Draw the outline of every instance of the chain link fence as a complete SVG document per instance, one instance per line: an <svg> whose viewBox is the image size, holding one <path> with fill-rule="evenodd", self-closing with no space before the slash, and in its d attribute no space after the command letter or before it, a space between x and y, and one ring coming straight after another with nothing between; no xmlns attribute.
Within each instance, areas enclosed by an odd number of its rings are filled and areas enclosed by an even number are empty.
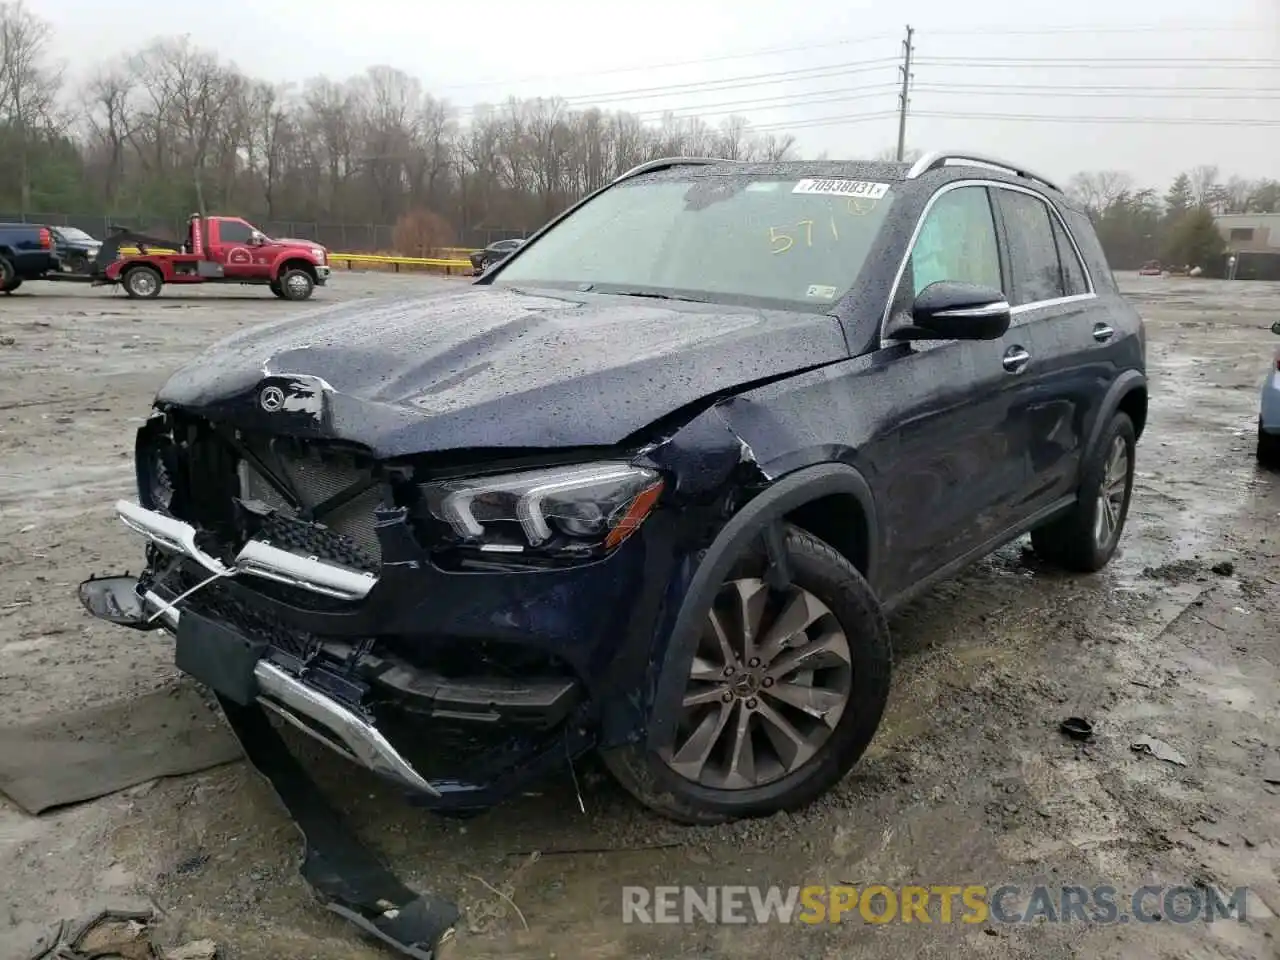
<svg viewBox="0 0 1280 960"><path fill-rule="evenodd" d="M320 243L334 252L367 253L395 251L394 227L390 225L271 220L254 223L269 237L300 239ZM186 236L186 219L177 220L38 212L17 214L0 211L0 222L35 223L51 226L75 227L98 239L104 239L114 225L157 236L180 239ZM460 231L458 248L478 249L499 240L522 239L528 235L527 231L501 228L475 227Z"/></svg>

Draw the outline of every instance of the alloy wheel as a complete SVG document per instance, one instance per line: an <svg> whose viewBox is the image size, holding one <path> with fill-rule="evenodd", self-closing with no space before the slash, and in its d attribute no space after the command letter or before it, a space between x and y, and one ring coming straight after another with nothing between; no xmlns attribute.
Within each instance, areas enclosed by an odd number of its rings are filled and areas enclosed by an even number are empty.
<svg viewBox="0 0 1280 960"><path fill-rule="evenodd" d="M1129 463L1128 448L1122 435L1113 438L1106 460L1103 478L1099 489L1094 532L1096 545L1105 550L1117 533L1125 501Z"/></svg>
<svg viewBox="0 0 1280 960"><path fill-rule="evenodd" d="M722 586L708 615L689 676L675 742L663 758L675 774L711 789L740 790L763 786L792 773L814 757L830 737L850 700L853 674L849 641L831 610L812 593L792 583L784 590L773 590L760 579L746 578L728 581Z"/></svg>

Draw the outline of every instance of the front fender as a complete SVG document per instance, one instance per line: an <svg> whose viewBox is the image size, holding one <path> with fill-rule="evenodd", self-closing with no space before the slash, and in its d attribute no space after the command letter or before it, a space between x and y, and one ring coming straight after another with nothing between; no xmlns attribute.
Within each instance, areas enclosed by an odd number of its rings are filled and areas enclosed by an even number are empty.
<svg viewBox="0 0 1280 960"><path fill-rule="evenodd" d="M804 468L784 476L751 500L728 521L710 545L692 577L668 639L654 689L647 727L647 748L653 750L669 744L674 737L688 674L695 654L704 619L719 588L738 559L770 525L803 504L835 493L855 496L866 515L870 546L869 563L875 564L874 548L878 540L875 509L869 484L855 468L839 463L825 463Z"/></svg>

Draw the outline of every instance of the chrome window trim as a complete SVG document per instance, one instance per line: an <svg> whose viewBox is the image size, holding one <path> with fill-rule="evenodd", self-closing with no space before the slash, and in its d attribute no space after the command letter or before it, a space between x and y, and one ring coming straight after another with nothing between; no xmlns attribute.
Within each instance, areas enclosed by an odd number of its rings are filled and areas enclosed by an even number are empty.
<svg viewBox="0 0 1280 960"><path fill-rule="evenodd" d="M979 187L1003 189L1030 195L1045 204L1051 216L1055 217L1069 239L1088 286L1088 293L1036 301L1011 308L1011 315L1016 316L1028 311L1061 304L1097 298L1096 287L1089 267L1069 226L1054 205L1041 192L1019 185L1011 184L1000 181L974 178L954 181L939 188L929 199L918 218L898 267L880 319L879 338L881 349L897 342L886 339L885 332L893 305L897 298L906 267L921 232L924 223L938 199L951 191L967 187Z"/></svg>

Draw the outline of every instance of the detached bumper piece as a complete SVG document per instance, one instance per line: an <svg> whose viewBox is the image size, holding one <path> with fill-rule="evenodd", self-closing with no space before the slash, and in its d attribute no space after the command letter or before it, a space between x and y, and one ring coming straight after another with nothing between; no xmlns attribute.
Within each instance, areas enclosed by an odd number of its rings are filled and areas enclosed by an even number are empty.
<svg viewBox="0 0 1280 960"><path fill-rule="evenodd" d="M262 710L239 705L219 695L225 715L251 764L270 784L303 834L305 851L300 873L325 907L406 956L421 960L433 960L440 944L451 937L460 915L455 903L429 894L418 895L401 883L355 836L291 753Z"/></svg>

